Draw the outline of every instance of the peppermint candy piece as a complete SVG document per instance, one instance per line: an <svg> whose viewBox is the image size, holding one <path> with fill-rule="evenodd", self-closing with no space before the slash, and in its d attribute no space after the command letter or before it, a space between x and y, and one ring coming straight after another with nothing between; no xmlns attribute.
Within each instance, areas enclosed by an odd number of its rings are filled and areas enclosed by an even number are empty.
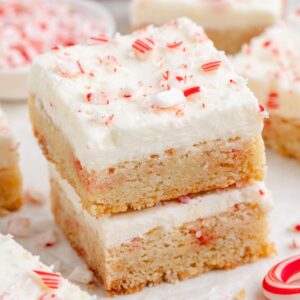
<svg viewBox="0 0 300 300"><path fill-rule="evenodd" d="M265 277L262 284L263 292L266 297L271 300L296 300L300 299L300 283L296 284L295 281L300 279L300 255L298 255L293 257L286 259L274 266L268 273Z"/></svg>
<svg viewBox="0 0 300 300"><path fill-rule="evenodd" d="M147 58L153 51L155 44L153 40L151 38L148 37L144 38L137 39L133 42L132 46L137 56L141 58Z"/></svg>
<svg viewBox="0 0 300 300"><path fill-rule="evenodd" d="M181 90L176 88L171 88L170 90L161 92L155 95L152 100L153 105L163 108L173 107L177 105L182 104L186 102L186 98Z"/></svg>
<svg viewBox="0 0 300 300"><path fill-rule="evenodd" d="M44 285L48 288L52 290L56 290L57 289L61 286L62 282L62 278L61 275L56 273L44 271L38 270L33 270L33 272L39 276Z"/></svg>
<svg viewBox="0 0 300 300"><path fill-rule="evenodd" d="M219 69L221 65L221 61L219 60L215 60L217 61L211 61L202 65L201 68L203 72L210 72L215 71Z"/></svg>

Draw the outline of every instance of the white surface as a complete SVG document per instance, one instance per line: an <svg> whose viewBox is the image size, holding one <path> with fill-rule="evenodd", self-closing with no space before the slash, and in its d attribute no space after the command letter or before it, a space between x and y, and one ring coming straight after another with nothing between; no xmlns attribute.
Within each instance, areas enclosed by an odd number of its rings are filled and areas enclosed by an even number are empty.
<svg viewBox="0 0 300 300"><path fill-rule="evenodd" d="M0 100L13 101L25 101L28 95L27 86L27 82L28 78L29 68L24 68L8 71L0 71ZM109 11L100 3L94 0L85 1L79 0L67 0L75 7L79 10L89 13L98 17L105 23L107 24L108 36L114 35L116 28L116 24L114 19Z"/></svg>
<svg viewBox="0 0 300 300"><path fill-rule="evenodd" d="M282 158L269 151L268 156L269 168L268 172L267 185L273 191L275 206L272 216L272 236L277 245L279 255L273 259L266 259L250 265L243 266L231 271L222 271L212 272L201 277L183 282L176 285L162 285L158 287L148 288L142 292L135 295L124 297L119 297L115 299L136 300L156 300L160 299L179 300L201 299L206 300L230 300L240 289L245 288L247 292L247 300L262 299L260 286L262 278L270 267L283 258L300 253L300 249L296 250L288 249L293 238L300 240L300 234L290 231L293 225L300 222L300 190L299 186L300 172L300 164L292 160ZM7 113L13 126L14 131L21 143L21 160L26 187L32 187L46 194L48 190L47 173L47 165L32 135L30 126L27 119L27 109L25 104L4 104L4 109ZM0 219L0 229L3 233L7 219L13 218L17 215L31 216L34 230L33 237L29 239L17 239L21 244L36 254L40 254L45 263L51 264L61 260L63 264L62 274L67 277L75 266L83 264L61 235L59 244L47 249L38 248L36 235L49 229L55 227L48 206L40 207L34 207L26 205L20 212ZM99 290L98 295L103 296L103 292Z"/></svg>

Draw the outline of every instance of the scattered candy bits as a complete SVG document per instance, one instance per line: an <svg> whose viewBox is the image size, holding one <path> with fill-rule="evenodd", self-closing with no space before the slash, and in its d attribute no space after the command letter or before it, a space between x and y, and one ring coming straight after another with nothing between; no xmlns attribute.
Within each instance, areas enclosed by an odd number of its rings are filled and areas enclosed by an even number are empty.
<svg viewBox="0 0 300 300"><path fill-rule="evenodd" d="M300 272L300 255L284 260L273 267L268 273L265 277L262 284L263 292L266 297L271 300L300 299L300 284L295 282L296 279L299 278Z"/></svg>
<svg viewBox="0 0 300 300"><path fill-rule="evenodd" d="M35 0L2 0L0 3L0 14L1 18L0 27L0 37L1 41L0 54L0 69L11 69L29 66L37 55L53 49L54 51L60 49L59 45L64 46L70 46L79 43L86 42L90 36L98 37L98 41L104 41L104 36L107 32L107 28L106 24L97 18L90 15L86 15L78 10L75 10L71 5L64 1L53 1Z"/></svg>

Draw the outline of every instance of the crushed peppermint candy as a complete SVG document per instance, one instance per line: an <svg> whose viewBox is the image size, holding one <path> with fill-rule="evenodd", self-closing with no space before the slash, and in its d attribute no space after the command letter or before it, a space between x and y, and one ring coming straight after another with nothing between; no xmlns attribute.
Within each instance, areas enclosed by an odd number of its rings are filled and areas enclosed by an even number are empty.
<svg viewBox="0 0 300 300"><path fill-rule="evenodd" d="M292 240L289 246L290 249L300 249L300 241L297 239L292 239Z"/></svg>
<svg viewBox="0 0 300 300"><path fill-rule="evenodd" d="M55 290L62 286L62 278L60 274L46 271L38 270L33 270L34 273L39 276L40 279L45 286L50 289Z"/></svg>
<svg viewBox="0 0 300 300"><path fill-rule="evenodd" d="M132 45L132 47L134 50L137 56L142 57L148 57L152 52L154 48L155 44L152 38L147 37L145 38L136 39Z"/></svg>
<svg viewBox="0 0 300 300"><path fill-rule="evenodd" d="M189 88L185 90L184 91L184 96L187 97L191 96L195 94L200 93L201 89L200 90L200 86L196 86Z"/></svg>
<svg viewBox="0 0 300 300"><path fill-rule="evenodd" d="M174 42L167 43L167 48L172 49L173 49L177 48L183 44L183 41L172 41Z"/></svg>
<svg viewBox="0 0 300 300"><path fill-rule="evenodd" d="M266 101L266 106L270 109L277 109L279 106L279 96L277 92L270 92Z"/></svg>
<svg viewBox="0 0 300 300"><path fill-rule="evenodd" d="M215 71L219 69L221 65L221 61L219 60L215 60L217 61L213 61L203 64L201 67L202 71L205 72L210 72Z"/></svg>
<svg viewBox="0 0 300 300"><path fill-rule="evenodd" d="M44 294L40 296L39 300L55 300L57 299L57 295L55 293L51 292L49 292L51 293L48 292L44 293Z"/></svg>
<svg viewBox="0 0 300 300"><path fill-rule="evenodd" d="M178 201L182 204L188 204L191 199L189 196L180 196L179 198L178 196Z"/></svg>
<svg viewBox="0 0 300 300"><path fill-rule="evenodd" d="M57 232L53 229L51 229L47 231L38 235L37 235L35 239L36 239L37 243L40 247L46 248L54 246L58 241L58 236Z"/></svg>
<svg viewBox="0 0 300 300"><path fill-rule="evenodd" d="M176 106L182 104L186 102L186 98L183 92L179 89L173 87L169 89L171 90L161 92L153 96L152 100L152 104L156 107L163 108L167 108Z"/></svg>
<svg viewBox="0 0 300 300"><path fill-rule="evenodd" d="M88 103L104 105L108 105L109 104L109 100L107 96L104 92L100 91L98 92L91 92L86 94L85 97Z"/></svg>
<svg viewBox="0 0 300 300"><path fill-rule="evenodd" d="M294 229L296 232L300 232L300 224L296 224L294 227Z"/></svg>
<svg viewBox="0 0 300 300"><path fill-rule="evenodd" d="M91 14L87 15L76 9L70 3L63 1L60 3L50 1L38 0L4 0L0 2L0 11L1 15L0 30L1 45L0 50L0 69L9 69L20 68L29 66L34 58L40 54L51 50L56 51L60 49L60 46L71 46L80 43L86 42L90 36L100 37L106 34L108 30L107 25L100 19Z"/></svg>

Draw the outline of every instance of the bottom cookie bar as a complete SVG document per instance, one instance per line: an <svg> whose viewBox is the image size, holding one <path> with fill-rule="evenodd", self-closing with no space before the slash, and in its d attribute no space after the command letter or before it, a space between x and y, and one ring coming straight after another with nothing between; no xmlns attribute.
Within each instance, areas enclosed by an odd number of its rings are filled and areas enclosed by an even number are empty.
<svg viewBox="0 0 300 300"><path fill-rule="evenodd" d="M130 212L118 215L95 218L82 208L79 197L68 183L62 179L52 165L50 168L51 176L53 212L57 222L73 246L103 283L109 294L131 293L139 290L148 285L154 285L163 282L174 282L188 278L194 277L212 269L227 269L271 255L274 251L273 244L268 241L268 223L267 218L270 206L270 198L263 184L259 183L240 189L236 188L220 191L199 196L185 197L151 208L136 212Z"/></svg>
<svg viewBox="0 0 300 300"><path fill-rule="evenodd" d="M0 299L5 300L46 300L50 299L79 300L96 300L96 297L90 296L85 292L65 279L59 274L53 272L52 268L46 266L40 262L39 257L31 255L31 253L25 250L22 246L15 242L11 236L0 235L0 283Z"/></svg>

